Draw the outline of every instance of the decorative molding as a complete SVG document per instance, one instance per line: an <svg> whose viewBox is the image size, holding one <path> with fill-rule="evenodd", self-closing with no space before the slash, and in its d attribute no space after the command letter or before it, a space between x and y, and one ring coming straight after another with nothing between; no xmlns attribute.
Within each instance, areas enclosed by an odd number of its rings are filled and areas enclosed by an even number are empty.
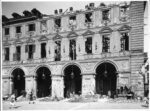
<svg viewBox="0 0 150 111"><path fill-rule="evenodd" d="M37 40L41 42L42 41L48 41L49 39L44 35L43 35Z"/></svg>
<svg viewBox="0 0 150 111"><path fill-rule="evenodd" d="M88 30L82 34L83 36L94 35L96 33L90 30Z"/></svg>
<svg viewBox="0 0 150 111"><path fill-rule="evenodd" d="M57 33L53 38L54 41L59 40L60 40L64 37L62 36Z"/></svg>
<svg viewBox="0 0 150 111"><path fill-rule="evenodd" d="M125 25L121 26L118 30L120 32L129 32L131 29L131 27L127 25Z"/></svg>
<svg viewBox="0 0 150 111"><path fill-rule="evenodd" d="M27 43L34 43L36 41L34 40L30 37L29 36L26 42Z"/></svg>
<svg viewBox="0 0 150 111"><path fill-rule="evenodd" d="M112 33L114 31L109 27L106 26L102 27L102 28L99 32L100 34L107 33Z"/></svg>
<svg viewBox="0 0 150 111"><path fill-rule="evenodd" d="M66 36L69 38L77 37L78 35L76 32L72 31Z"/></svg>

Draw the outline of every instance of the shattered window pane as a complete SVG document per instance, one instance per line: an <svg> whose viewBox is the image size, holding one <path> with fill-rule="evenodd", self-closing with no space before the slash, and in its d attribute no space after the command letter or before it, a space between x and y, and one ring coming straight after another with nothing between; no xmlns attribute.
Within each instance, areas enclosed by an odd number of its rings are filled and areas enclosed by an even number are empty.
<svg viewBox="0 0 150 111"><path fill-rule="evenodd" d="M76 60L76 42L73 38L71 41L70 39L70 56L71 60Z"/></svg>
<svg viewBox="0 0 150 111"><path fill-rule="evenodd" d="M102 37L103 41L102 39L103 45L102 53L103 52L109 52L110 50L110 37L109 39L108 35L103 35L103 39Z"/></svg>
<svg viewBox="0 0 150 111"><path fill-rule="evenodd" d="M109 16L110 16L109 14L109 10L105 10L102 12L103 20L109 20Z"/></svg>
<svg viewBox="0 0 150 111"><path fill-rule="evenodd" d="M86 49L85 49L87 53L87 54L91 54L92 52L92 37L89 37L86 39L85 46Z"/></svg>
<svg viewBox="0 0 150 111"><path fill-rule="evenodd" d="M128 33L122 33L121 42L121 51L127 50L125 51L129 50L129 37Z"/></svg>
<svg viewBox="0 0 150 111"><path fill-rule="evenodd" d="M56 18L55 20L55 24L57 27L61 27L61 19L60 18Z"/></svg>
<svg viewBox="0 0 150 111"><path fill-rule="evenodd" d="M60 61L61 55L61 41L55 41L55 61Z"/></svg>
<svg viewBox="0 0 150 111"><path fill-rule="evenodd" d="M86 13L85 16L85 22L87 23L88 22L92 22L92 13L90 12L88 13Z"/></svg>

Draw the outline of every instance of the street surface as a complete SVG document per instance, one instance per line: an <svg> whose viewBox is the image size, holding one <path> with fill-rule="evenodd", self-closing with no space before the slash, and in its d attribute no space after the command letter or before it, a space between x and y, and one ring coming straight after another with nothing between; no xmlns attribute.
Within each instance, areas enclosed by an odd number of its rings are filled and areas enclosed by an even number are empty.
<svg viewBox="0 0 150 111"><path fill-rule="evenodd" d="M3 104L3 110L89 110L106 109L147 109L148 111L148 108L143 106L145 104L142 102L132 102L134 103L128 102L123 103L110 102L112 103L105 101L106 102L102 101L94 102L82 103L78 102L74 103L66 102L68 101L52 102L46 102L36 101L36 103L34 104L29 104L29 102L28 101L20 102L16 102L16 108L11 108L13 109L8 108L10 107L9 101L4 101Z"/></svg>

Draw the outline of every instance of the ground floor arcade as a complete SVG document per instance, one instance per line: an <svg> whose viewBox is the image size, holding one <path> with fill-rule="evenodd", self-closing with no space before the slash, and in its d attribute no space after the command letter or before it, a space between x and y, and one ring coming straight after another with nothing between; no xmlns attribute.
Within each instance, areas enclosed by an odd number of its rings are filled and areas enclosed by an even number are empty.
<svg viewBox="0 0 150 111"><path fill-rule="evenodd" d="M128 62L124 62L120 65L119 63L108 60L107 60L96 63L81 63L81 64L73 62L71 63L67 63L63 65L55 65L55 67L52 66L47 64L44 65L40 65L36 67L27 67L30 69L26 69L26 67L22 67L18 66L14 67L10 72L9 76L5 78L3 78L3 95L10 94L14 92L19 96L25 91L28 92L33 91L33 92L38 98L43 97L49 96L53 96L69 98L71 93L72 94L83 95L96 93L97 94L106 95L110 94L112 95L116 93L117 89L119 89L122 87L127 86L127 87L131 86L131 74L128 70L129 66ZM124 71L121 70L124 68ZM59 67L62 66L61 68Z"/></svg>

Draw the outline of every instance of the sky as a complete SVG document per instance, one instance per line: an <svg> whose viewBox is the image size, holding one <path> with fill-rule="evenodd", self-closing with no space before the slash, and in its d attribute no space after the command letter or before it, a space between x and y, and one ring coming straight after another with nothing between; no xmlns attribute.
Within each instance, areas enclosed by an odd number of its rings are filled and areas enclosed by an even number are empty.
<svg viewBox="0 0 150 111"><path fill-rule="evenodd" d="M7 16L8 18L12 18L11 14L14 12L19 13L17 14L24 15L21 13L25 10L29 10L30 11L34 8L35 8L41 12L41 13L49 15L54 14L54 10L56 9L60 10L58 9L63 9L63 13L66 9L69 9L69 7L73 7L74 10L78 10L83 9L86 7L84 6L92 2L95 3L95 6L97 6L102 2L98 1L100 2L96 1L96 2L91 1L91 2L89 1L73 2L66 1L66 2L59 1L53 2L55 1L49 1L51 2L45 1L47 2L2 2L2 14Z"/></svg>

